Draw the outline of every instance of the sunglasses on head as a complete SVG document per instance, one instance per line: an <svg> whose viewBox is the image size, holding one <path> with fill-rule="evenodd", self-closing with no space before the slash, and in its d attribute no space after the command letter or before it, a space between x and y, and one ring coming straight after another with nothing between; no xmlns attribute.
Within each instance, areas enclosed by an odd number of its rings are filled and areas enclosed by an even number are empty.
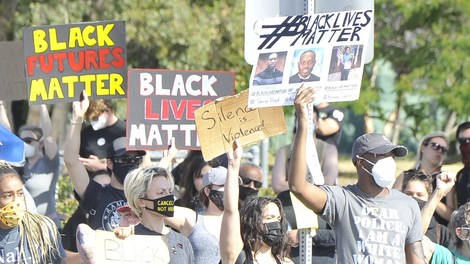
<svg viewBox="0 0 470 264"><path fill-rule="evenodd" d="M31 144L33 142L38 142L39 140L34 138L28 137L24 138L21 139L27 144Z"/></svg>
<svg viewBox="0 0 470 264"><path fill-rule="evenodd" d="M432 149L437 150L435 151L440 151L441 153L446 154L448 150L448 148L440 145L440 144L434 142L430 142L424 145L426 146L430 145Z"/></svg>
<svg viewBox="0 0 470 264"><path fill-rule="evenodd" d="M416 172L417 171L410 171L412 172L408 172L405 174L405 178L412 179L418 179L424 181L425 181L429 180L429 176L426 174L420 171Z"/></svg>
<svg viewBox="0 0 470 264"><path fill-rule="evenodd" d="M132 164L139 165L141 164L143 159L142 156L136 156L125 155L121 156L117 156L113 157L113 162L117 163L126 164Z"/></svg>
<svg viewBox="0 0 470 264"><path fill-rule="evenodd" d="M251 183L252 181L253 183L255 188L257 188L257 189L261 187L262 186L262 182L256 181L243 176L240 176L240 177L242 181L243 185L247 185Z"/></svg>
<svg viewBox="0 0 470 264"><path fill-rule="evenodd" d="M458 138L458 141L460 145L462 145L469 144L470 142L470 138Z"/></svg>

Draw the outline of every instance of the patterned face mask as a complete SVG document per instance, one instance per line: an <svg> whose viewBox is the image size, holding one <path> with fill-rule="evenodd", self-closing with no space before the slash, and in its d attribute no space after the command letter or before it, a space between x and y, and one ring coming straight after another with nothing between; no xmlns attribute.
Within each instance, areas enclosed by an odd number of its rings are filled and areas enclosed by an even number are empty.
<svg viewBox="0 0 470 264"><path fill-rule="evenodd" d="M14 227L18 225L18 224L22 219L25 214L25 210L24 206L21 202L13 201L8 204L2 208L0 210L0 221L4 224L9 227Z"/></svg>

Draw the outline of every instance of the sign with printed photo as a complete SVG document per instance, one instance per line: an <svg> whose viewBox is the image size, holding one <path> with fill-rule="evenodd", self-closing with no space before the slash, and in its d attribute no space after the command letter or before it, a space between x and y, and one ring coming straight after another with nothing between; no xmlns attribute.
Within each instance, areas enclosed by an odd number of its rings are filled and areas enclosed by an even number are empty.
<svg viewBox="0 0 470 264"><path fill-rule="evenodd" d="M101 22L82 23L62 25L42 26L25 28L23 32L24 62L29 104L50 104L60 102L70 102L78 100L81 92L85 90L90 99L103 98L121 98L126 96L125 92L127 88L127 71L125 25L125 21L105 21Z"/></svg>
<svg viewBox="0 0 470 264"><path fill-rule="evenodd" d="M373 21L373 10L353 10L351 11L269 18L258 21L255 25L255 31L259 37L257 43L258 58L254 66L250 78L249 107L262 107L292 105L298 88L304 83L317 89L317 100L327 102L350 101L357 100L359 96L363 70L366 47L369 43L371 28Z"/></svg>
<svg viewBox="0 0 470 264"><path fill-rule="evenodd" d="M181 150L200 149L200 144L197 136L194 111L198 108L208 104L220 97L234 94L235 76L233 72L203 71L186 71L155 69L131 69L128 74L129 78L127 121L127 149L134 150L144 149L149 150L166 150L174 136L177 148Z"/></svg>

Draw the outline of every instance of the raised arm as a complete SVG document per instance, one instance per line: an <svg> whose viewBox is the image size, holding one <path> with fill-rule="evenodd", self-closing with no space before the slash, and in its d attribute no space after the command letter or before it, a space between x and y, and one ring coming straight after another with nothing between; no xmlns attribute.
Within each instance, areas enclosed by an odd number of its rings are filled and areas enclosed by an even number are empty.
<svg viewBox="0 0 470 264"><path fill-rule="evenodd" d="M422 233L425 234L429 226L430 222L435 210L440 204L445 205L440 202L442 198L446 196L453 187L455 182L455 178L454 175L446 172L442 172L442 173L436 176L436 187L427 202L425 206L421 209L422 221Z"/></svg>
<svg viewBox="0 0 470 264"><path fill-rule="evenodd" d="M73 102L73 110L72 116L68 130L66 136L66 140L64 146L64 161L68 172L73 184L75 190L80 197L83 198L86 189L90 181L88 174L84 165L80 162L79 158L80 138L80 131L81 131L84 114L88 108L89 104L88 98L85 91L83 91L84 99L81 101L77 101Z"/></svg>
<svg viewBox="0 0 470 264"><path fill-rule="evenodd" d="M289 189L287 178L287 162L288 156L290 152L290 145L282 147L277 151L274 164L272 170L272 187L275 193L277 194L281 192L285 191Z"/></svg>
<svg viewBox="0 0 470 264"><path fill-rule="evenodd" d="M324 190L306 181L307 170L306 159L306 145L308 130L308 105L314 101L315 90L311 87L307 87L303 84L298 91L294 102L297 116L298 126L297 132L294 138L293 148L289 170L289 187L291 192L306 206L315 212L320 213L322 212L327 200L327 195Z"/></svg>
<svg viewBox="0 0 470 264"><path fill-rule="evenodd" d="M235 139L233 152L227 152L228 160L228 169L224 195L224 213L222 221L220 237L220 248L222 264L230 264L235 263L236 260L243 248L243 242L240 231L240 217L238 207L239 188L238 177L243 150L238 141Z"/></svg>
<svg viewBox="0 0 470 264"><path fill-rule="evenodd" d="M43 131L43 141L45 152L49 159L53 159L57 154L58 152L58 147L56 142L54 138L53 137L52 129L52 125L49 113L47 108L45 104L41 104L40 107L41 126Z"/></svg>

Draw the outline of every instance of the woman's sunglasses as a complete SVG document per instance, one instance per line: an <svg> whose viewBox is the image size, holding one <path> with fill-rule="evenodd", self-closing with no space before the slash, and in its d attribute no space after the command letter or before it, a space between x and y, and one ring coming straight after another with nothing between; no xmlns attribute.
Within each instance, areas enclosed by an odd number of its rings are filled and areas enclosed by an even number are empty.
<svg viewBox="0 0 470 264"><path fill-rule="evenodd" d="M426 146L430 145L432 149L437 150L435 151L440 151L441 153L446 154L448 152L448 148L440 145L440 144L434 142L430 142L424 145Z"/></svg>

